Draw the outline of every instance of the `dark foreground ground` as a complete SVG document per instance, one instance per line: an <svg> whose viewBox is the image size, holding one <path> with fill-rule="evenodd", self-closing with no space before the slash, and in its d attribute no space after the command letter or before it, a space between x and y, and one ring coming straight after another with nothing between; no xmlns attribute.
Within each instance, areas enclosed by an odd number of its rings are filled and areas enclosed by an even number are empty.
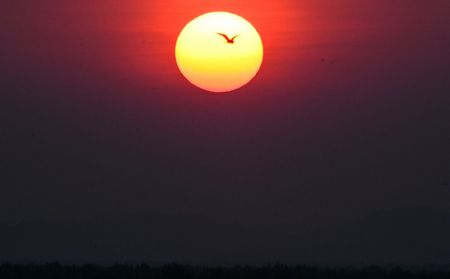
<svg viewBox="0 0 450 279"><path fill-rule="evenodd" d="M188 266L173 264L157 267L152 267L146 264L132 265L115 265L107 267L96 265L72 266L66 266L55 263L54 264L36 265L26 265L4 264L0 265L0 279L18 278L43 278L47 279L58 278L70 279L71 278L83 279L96 278L125 278L129 279L138 278L173 279L171 278L190 279L207 279L211 278L224 279L242 279L246 278L257 279L288 279L293 278L306 279L313 278L318 279L327 278L331 279L336 278L348 279L357 278L400 278L404 279L411 278L424 278L428 279L443 278L450 279L450 272L446 271L430 270L417 270L415 271L403 269L399 267L391 268L382 268L373 266L362 268L323 268L303 266L294 266L276 265L260 267L237 266L224 268L220 267L208 267Z"/></svg>

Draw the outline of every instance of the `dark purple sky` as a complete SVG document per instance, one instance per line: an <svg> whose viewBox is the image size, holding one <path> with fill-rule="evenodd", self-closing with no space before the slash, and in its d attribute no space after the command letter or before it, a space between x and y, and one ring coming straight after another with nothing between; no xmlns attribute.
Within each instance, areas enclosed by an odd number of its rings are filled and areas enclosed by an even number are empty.
<svg viewBox="0 0 450 279"><path fill-rule="evenodd" d="M35 1L17 0L0 3L0 248L0 261L32 260L93 261L178 261L208 263L264 262L277 260L296 263L365 262L377 263L392 262L434 263L450 260L449 110L450 68L450 1L355 1L243 1L239 2L169 1ZM218 95L204 92L193 87L181 76L175 64L174 51L176 37L186 22L206 11L225 10L239 14L251 21L262 35L265 48L265 59L260 72L250 84L235 93Z"/></svg>

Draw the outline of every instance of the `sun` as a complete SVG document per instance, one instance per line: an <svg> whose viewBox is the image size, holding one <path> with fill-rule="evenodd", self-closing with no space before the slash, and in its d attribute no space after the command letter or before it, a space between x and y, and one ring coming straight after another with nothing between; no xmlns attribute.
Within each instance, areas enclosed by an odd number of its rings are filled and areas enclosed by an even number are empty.
<svg viewBox="0 0 450 279"><path fill-rule="evenodd" d="M261 38L256 29L245 19L237 15L226 12L210 12L202 15L194 19L187 24L181 32L178 37L175 49L176 62L181 72L187 80L199 88L212 92L229 92L237 89L249 83L255 76L258 72L261 66L263 58L263 46Z"/></svg>

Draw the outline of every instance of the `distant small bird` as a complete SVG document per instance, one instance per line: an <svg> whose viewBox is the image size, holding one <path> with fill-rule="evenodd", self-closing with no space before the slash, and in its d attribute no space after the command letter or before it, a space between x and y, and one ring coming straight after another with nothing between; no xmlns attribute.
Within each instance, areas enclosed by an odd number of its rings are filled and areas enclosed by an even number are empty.
<svg viewBox="0 0 450 279"><path fill-rule="evenodd" d="M235 36L230 39L226 34L220 33L216 33L221 36L222 36L226 39L226 43L230 44L234 44L234 39L238 37L241 34L239 34Z"/></svg>

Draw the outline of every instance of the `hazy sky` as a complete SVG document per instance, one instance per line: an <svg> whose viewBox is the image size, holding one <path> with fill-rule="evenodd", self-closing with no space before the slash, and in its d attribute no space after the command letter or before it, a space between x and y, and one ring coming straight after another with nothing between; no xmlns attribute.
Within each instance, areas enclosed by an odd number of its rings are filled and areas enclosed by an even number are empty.
<svg viewBox="0 0 450 279"><path fill-rule="evenodd" d="M450 2L446 0L316 1L178 1L93 1L15 0L0 3L0 247L0 260L90 260L97 261L132 260L219 262L258 262L274 260L297 262L344 262L379 261L432 262L450 259L450 242L443 232L450 232L449 139L450 37L448 25ZM177 35L189 20L203 13L218 10L233 12L251 21L263 39L265 56L261 71L249 85L231 94L219 95L207 93L193 87L179 72L175 63L174 50ZM353 235L364 235L358 243Z"/></svg>

